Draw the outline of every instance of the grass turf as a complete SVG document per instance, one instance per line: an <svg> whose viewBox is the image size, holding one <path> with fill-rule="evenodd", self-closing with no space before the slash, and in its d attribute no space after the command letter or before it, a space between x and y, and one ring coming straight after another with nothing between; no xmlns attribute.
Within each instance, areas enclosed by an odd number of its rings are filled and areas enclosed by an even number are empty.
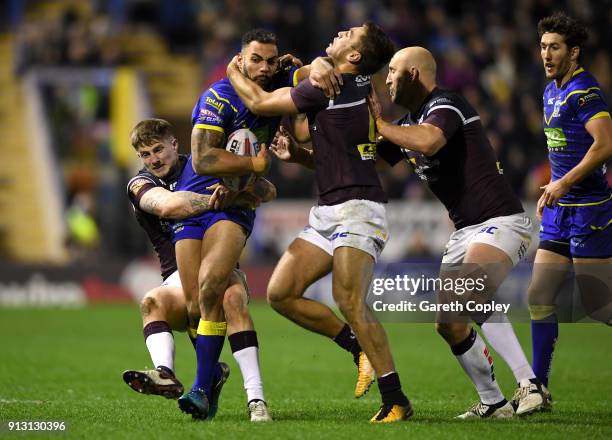
<svg viewBox="0 0 612 440"><path fill-rule="evenodd" d="M178 410L175 402L155 396L144 396L132 391L120 380L123 369L139 369L151 365L143 340L136 306L103 306L72 310L0 310L0 332L2 339L0 362L0 435L15 436L6 429L8 420L60 420L68 422L65 435L77 438L110 438L177 439L208 438L227 439L258 435L264 438L367 438L382 435L386 438L534 438L612 438L612 360L610 327L588 324L562 325L554 363L552 389L554 400L554 412L500 421L459 421L452 419L476 400L475 392L445 343L435 333L432 324L390 324L386 326L403 386L413 403L415 414L411 421L387 426L371 425L367 422L379 406L379 396L375 385L366 397L356 401L352 396L356 372L351 357L330 341L301 329L273 312L264 303L251 306L261 347L261 361L267 398L275 423L255 425L248 423L240 373L226 343L222 357L233 369L220 400L220 410L213 422L195 422ZM189 387L195 370L195 355L186 335L175 333L178 375ZM496 354L495 367L498 379L507 397L511 396L515 386L510 371ZM524 347L529 351L529 327L524 324L515 326Z"/></svg>

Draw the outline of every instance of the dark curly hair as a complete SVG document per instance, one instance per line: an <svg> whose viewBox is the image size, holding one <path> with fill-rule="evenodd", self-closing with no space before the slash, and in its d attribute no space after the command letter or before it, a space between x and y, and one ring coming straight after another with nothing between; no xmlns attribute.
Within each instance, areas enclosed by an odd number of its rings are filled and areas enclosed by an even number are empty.
<svg viewBox="0 0 612 440"><path fill-rule="evenodd" d="M568 16L562 12L558 12L550 16L546 17L540 20L538 24L538 32L540 39L544 33L556 33L563 36L568 49L575 47L583 48L588 39L588 34L586 26L580 21Z"/></svg>
<svg viewBox="0 0 612 440"><path fill-rule="evenodd" d="M357 65L357 69L360 74L369 75L374 74L390 61L395 52L395 48L393 43L380 26L372 22L365 22L366 32L362 38L357 49L361 55L361 60Z"/></svg>
<svg viewBox="0 0 612 440"><path fill-rule="evenodd" d="M260 43L278 45L278 39L275 33L261 28L256 28L258 29L253 29L245 33L242 37L241 44L243 48L253 41L256 41Z"/></svg>

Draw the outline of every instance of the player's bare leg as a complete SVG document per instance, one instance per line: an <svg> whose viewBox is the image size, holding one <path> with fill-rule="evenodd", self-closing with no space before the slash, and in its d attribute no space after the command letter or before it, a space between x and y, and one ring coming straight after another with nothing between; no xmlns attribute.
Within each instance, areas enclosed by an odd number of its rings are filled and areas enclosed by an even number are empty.
<svg viewBox="0 0 612 440"><path fill-rule="evenodd" d="M207 229L201 242L200 259L195 266L198 270L197 281L197 296L200 313L196 339L196 356L197 360L196 377L190 392L178 398L180 409L198 419L214 417L217 409L218 391L229 374L229 370L219 363L219 359L225 338L227 326L223 309L224 294L235 266L246 240L246 234L242 227L230 221L221 220ZM193 262L197 251L192 240L180 240L187 242L183 248L176 247L179 270L187 274L189 293L185 296L193 301L192 287L194 272ZM190 265L187 270L180 265L183 261Z"/></svg>
<svg viewBox="0 0 612 440"><path fill-rule="evenodd" d="M496 381L493 373L492 358L483 341L470 325L459 319L458 322L438 322L437 329L446 340L460 363L477 388L480 398L480 402L459 418L478 417L508 417L513 415L514 409L505 399ZM471 316L475 321L481 324L483 333L493 348L501 355L512 370L520 387L515 394L518 409L521 414L541 409L544 403L543 391L532 370L517 339L512 327L505 315L495 315L494 320L489 316ZM494 246L482 243L474 243L468 246L459 277L484 280L485 291L467 293L465 300L473 300L483 303L492 300L497 290L512 268L512 261L505 252ZM467 327L469 334L465 336ZM466 339L460 340L460 336Z"/></svg>
<svg viewBox="0 0 612 440"><path fill-rule="evenodd" d="M223 220L216 223L206 231L202 245L202 258L199 267L198 281L199 291L198 297L201 315L201 320L212 322L224 322L223 302L218 300L223 294L233 271L244 247L247 238L244 229L239 225L230 221Z"/></svg>
<svg viewBox="0 0 612 440"><path fill-rule="evenodd" d="M555 301L572 267L571 259L561 254L544 249L537 249L534 262L531 281L528 290L528 301L531 320L532 340L532 365L534 372L545 388L546 404L549 408L552 400L547 388L554 349L558 336L558 321L556 313Z"/></svg>
<svg viewBox="0 0 612 440"><path fill-rule="evenodd" d="M382 398L383 404L371 421L379 423L393 422L408 419L412 414L412 409L410 403L402 391L400 381L395 368L385 331L366 304L365 300L372 278L375 261L371 255L359 249L344 246L335 249L333 259L333 296L347 322L352 327L363 350L369 358L378 377L378 383Z"/></svg>
<svg viewBox="0 0 612 440"><path fill-rule="evenodd" d="M374 372L368 359L357 342L351 329L346 323L339 319L333 311L327 306L311 299L303 298L303 294L308 287L331 271L333 262L332 256L317 246L305 240L298 238L293 241L277 265L269 282L267 292L268 302L276 311L297 324L306 329L333 339L340 346L351 353L358 368L358 376L354 395L358 398L363 396L369 389L374 380Z"/></svg>
<svg viewBox="0 0 612 440"><path fill-rule="evenodd" d="M246 283L246 278L242 272L236 269L232 274L223 299L223 305L227 326L228 338L233 355L240 367L244 382L244 388L247 395L247 404L249 411L249 417L252 422L264 422L271 421L264 395L259 363L259 350L257 336L248 308L248 287Z"/></svg>
<svg viewBox="0 0 612 440"><path fill-rule="evenodd" d="M514 413L512 406L504 397L501 391L493 373L492 358L483 340L471 325L471 317L462 313L446 312L439 312L436 317L436 330L446 340L459 363L473 383L479 395L480 401L459 417L463 419L474 417L511 417ZM485 302L491 299L499 284L499 279L503 279L503 272L507 262L511 270L512 264L505 254L492 246L478 243L470 246L463 260L463 264L455 271L451 268L443 268L439 278L444 280L448 278L484 278L488 283L486 292L479 292L478 296L467 293L459 296L452 292L439 292L438 301L445 303L460 300L465 303L469 299ZM491 272L491 277L485 275L487 270ZM501 252L503 260L496 251Z"/></svg>
<svg viewBox="0 0 612 440"><path fill-rule="evenodd" d="M193 336L194 345L197 355L197 347L195 342L197 335L198 322L200 321L199 288L198 278L200 268L203 240L193 239L184 239L178 241L175 245L175 253L185 299L188 317L190 335ZM192 415L193 417L202 419L208 417L209 403L205 394L198 386L192 388L192 390L179 398L179 406L182 411ZM220 375L223 376L224 370L220 368Z"/></svg>
<svg viewBox="0 0 612 440"><path fill-rule="evenodd" d="M143 328L152 322L159 321L163 321L167 322L170 328L175 331L184 332L188 330L188 320L186 312L186 304L182 288L177 287L163 286L149 291L142 300L140 306L141 315L143 322Z"/></svg>
<svg viewBox="0 0 612 440"><path fill-rule="evenodd" d="M267 290L267 299L270 305L279 313L307 330L332 338L340 332L344 324L327 305L303 297L305 290L316 281L332 271L332 256L313 244L299 238L293 241L276 266L269 282Z"/></svg>
<svg viewBox="0 0 612 440"><path fill-rule="evenodd" d="M178 241L175 245L175 253L182 287L188 314L189 325L194 335L200 318L200 310L198 298L199 287L198 280L201 258L202 240L188 239L184 239Z"/></svg>
<svg viewBox="0 0 612 440"><path fill-rule="evenodd" d="M168 398L177 399L183 392L183 387L181 383L176 377L174 371L174 342L172 330L185 331L188 326L185 301L182 288L169 286L160 286L146 293L142 301L140 309L143 321L143 330L145 337L145 342L150 353L155 369L151 370L128 370L123 373L123 379L133 390L146 394L160 395Z"/></svg>

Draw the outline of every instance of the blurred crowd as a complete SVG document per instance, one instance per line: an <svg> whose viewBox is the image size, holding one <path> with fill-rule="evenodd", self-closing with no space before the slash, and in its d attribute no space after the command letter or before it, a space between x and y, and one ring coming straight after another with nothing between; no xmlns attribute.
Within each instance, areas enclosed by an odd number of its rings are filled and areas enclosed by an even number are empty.
<svg viewBox="0 0 612 440"><path fill-rule="evenodd" d="M514 189L525 200L537 200L542 185L550 179L542 126L542 95L546 82L541 63L537 31L537 20L560 9L588 23L590 38L581 62L599 81L605 94L610 98L612 90L612 72L609 43L612 39L612 2L583 0L520 0L509 2L502 0L465 1L443 0L385 0L265 0L251 1L229 0L102 0L96 1L57 1L66 5L66 9L52 19L45 15L27 15L27 7L16 25L18 45L18 72L24 72L37 66L112 66L130 62L128 54L130 32L134 29L148 29L163 36L171 51L196 56L201 66L202 88L223 76L229 58L238 51L241 34L256 26L275 31L279 37L281 54L289 52L306 61L322 54L338 31L373 19L391 35L398 48L413 45L424 46L432 51L438 62L438 79L441 86L461 91L479 112L489 138ZM275 164L271 172L281 198L313 198L313 179L309 172L297 166ZM426 199L432 197L407 167L399 166L380 174L391 199ZM385 70L374 79L379 96L387 97L384 82ZM382 100L388 117L400 116L401 110ZM30 1L16 3L35 4L44 2Z"/></svg>
<svg viewBox="0 0 612 440"><path fill-rule="evenodd" d="M380 24L392 37L398 47L421 45L431 49L437 60L439 82L442 86L462 91L479 112L488 135L503 165L505 174L522 198L534 199L537 195L539 186L548 179L545 144L541 126L541 96L545 83L540 57L536 27L538 19L557 10L564 10L589 24L590 38L582 63L597 77L608 97L611 91L612 71L608 41L612 41L612 9L599 2L584 0L555 1L551 0L487 1L421 1L318 0L296 1L266 0L245 2L237 0L157 0L92 1L86 14L83 8L68 9L55 20L24 20L19 30L20 49L19 70L25 70L36 65L113 65L125 62L119 35L129 35L129 27L148 26L163 34L173 50L197 54L201 62L203 87L223 76L229 55L237 51L241 34L254 26L274 30L279 36L281 52L290 52L307 61L321 54L338 31L371 19ZM293 167L275 167L274 177L281 179L279 195L283 197L311 197L312 188L308 175ZM404 168L383 174L384 183L392 197L428 197ZM377 89L384 96L383 72L377 79ZM397 116L401 110L387 106L389 116Z"/></svg>

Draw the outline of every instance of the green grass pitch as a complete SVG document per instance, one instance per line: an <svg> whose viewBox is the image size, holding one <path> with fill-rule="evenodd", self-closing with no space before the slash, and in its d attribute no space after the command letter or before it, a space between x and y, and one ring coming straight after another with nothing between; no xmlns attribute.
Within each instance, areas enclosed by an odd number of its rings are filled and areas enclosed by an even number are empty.
<svg viewBox="0 0 612 440"><path fill-rule="evenodd" d="M262 438L397 438L473 438L494 439L612 438L612 330L602 325L584 324L562 325L553 370L552 392L555 399L553 412L504 421L459 421L452 419L476 400L475 392L446 345L435 333L432 324L390 324L386 326L404 388L412 401L416 413L411 421L387 426L371 425L367 422L380 405L376 386L362 400L352 398L355 375L351 357L330 341L301 329L278 315L261 302L251 306L261 346L261 361L266 392L274 423L254 426L248 422L240 373L226 342L222 358L232 367L232 373L221 397L219 413L213 422L195 422L179 411L175 402L155 396L142 396L129 389L121 380L122 371L151 365L143 340L137 306L103 306L72 310L0 310L0 436L26 438L34 435L9 433L6 428L8 420L61 420L67 422L67 432L53 435L57 438L67 435L74 438L227 439L255 436ZM175 332L177 344L177 373L188 387L191 383L195 367L195 356L186 335ZM510 371L496 354L494 367L507 398L511 396L515 386ZM522 345L530 351L528 325L516 326Z"/></svg>

